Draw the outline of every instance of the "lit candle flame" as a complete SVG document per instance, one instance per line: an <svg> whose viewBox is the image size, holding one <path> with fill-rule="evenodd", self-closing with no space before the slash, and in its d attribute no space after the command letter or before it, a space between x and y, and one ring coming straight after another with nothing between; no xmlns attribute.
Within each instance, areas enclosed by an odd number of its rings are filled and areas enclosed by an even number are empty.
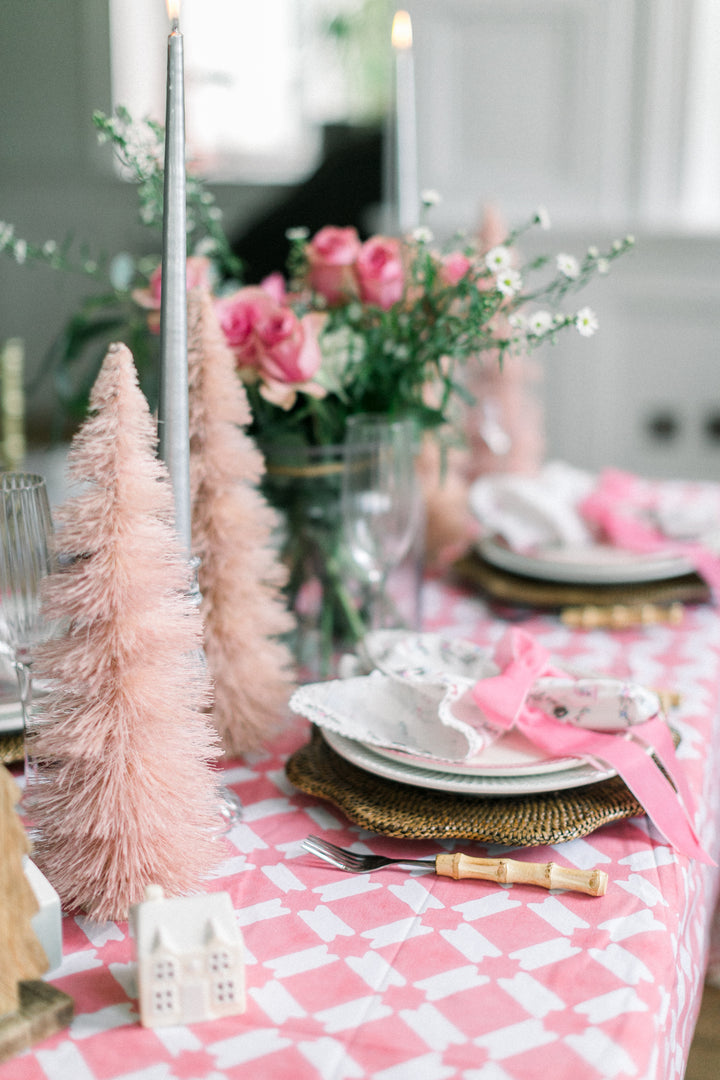
<svg viewBox="0 0 720 1080"><path fill-rule="evenodd" d="M393 18L391 41L394 48L401 50L410 49L413 43L411 18L408 12L404 10L398 10Z"/></svg>
<svg viewBox="0 0 720 1080"><path fill-rule="evenodd" d="M175 25L179 22L179 16L180 0L166 0L168 16L172 24Z"/></svg>

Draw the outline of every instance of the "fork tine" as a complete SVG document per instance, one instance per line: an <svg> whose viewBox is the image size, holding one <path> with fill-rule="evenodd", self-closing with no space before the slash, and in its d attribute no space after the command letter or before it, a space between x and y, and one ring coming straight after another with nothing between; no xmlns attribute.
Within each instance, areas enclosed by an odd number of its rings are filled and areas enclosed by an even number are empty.
<svg viewBox="0 0 720 1080"><path fill-rule="evenodd" d="M356 868L361 868L365 862L363 856L338 846L314 836L310 836L303 842L303 846L311 853L334 863L345 869Z"/></svg>

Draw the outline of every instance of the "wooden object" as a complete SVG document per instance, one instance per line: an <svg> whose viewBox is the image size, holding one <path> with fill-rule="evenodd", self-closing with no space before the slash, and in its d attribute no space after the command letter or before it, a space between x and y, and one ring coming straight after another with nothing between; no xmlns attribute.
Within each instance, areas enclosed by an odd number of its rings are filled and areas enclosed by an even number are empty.
<svg viewBox="0 0 720 1080"><path fill-rule="evenodd" d="M69 1025L72 1020L74 1012L73 1000L67 994L40 980L32 980L19 983L19 1008L13 1013L0 1017L0 1064Z"/></svg>
<svg viewBox="0 0 720 1080"><path fill-rule="evenodd" d="M20 797L20 789L6 768L0 765L0 1016L16 1012L19 1006L18 984L23 980L34 979L47 971L48 961L33 929L32 920L38 909L37 901L24 872L23 858L29 851L30 845L21 821L14 809Z"/></svg>
<svg viewBox="0 0 720 1080"><path fill-rule="evenodd" d="M603 607L595 604L566 608L560 613L563 624L574 629L594 629L598 628L623 629L632 627L661 624L678 625L682 622L685 612L681 603L673 603L668 606L648 603L642 604L615 604Z"/></svg>
<svg viewBox="0 0 720 1080"><path fill-rule="evenodd" d="M488 880L501 884L511 883L535 885L546 889L563 889L585 893L592 896L601 896L605 894L609 876L603 871L596 869L588 871L559 866L553 862L543 863L526 862L503 858L476 858L458 852L453 854L444 853L437 856L435 866L437 874L454 878L472 878Z"/></svg>

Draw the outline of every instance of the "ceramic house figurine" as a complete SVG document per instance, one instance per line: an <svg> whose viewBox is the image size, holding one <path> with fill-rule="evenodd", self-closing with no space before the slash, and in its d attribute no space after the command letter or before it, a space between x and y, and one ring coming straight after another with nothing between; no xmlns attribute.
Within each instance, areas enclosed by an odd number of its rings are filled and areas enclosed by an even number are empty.
<svg viewBox="0 0 720 1080"><path fill-rule="evenodd" d="M161 886L149 885L144 900L131 910L131 922L136 944L138 986L141 1024L148 1027L194 1023L241 1013L245 1011L245 988L243 942L228 892L222 892L166 899Z"/></svg>

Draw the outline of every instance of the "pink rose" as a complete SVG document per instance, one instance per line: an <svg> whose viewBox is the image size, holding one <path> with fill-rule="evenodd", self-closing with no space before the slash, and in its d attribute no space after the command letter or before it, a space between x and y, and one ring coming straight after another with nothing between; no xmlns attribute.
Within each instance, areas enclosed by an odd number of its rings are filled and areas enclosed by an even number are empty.
<svg viewBox="0 0 720 1080"><path fill-rule="evenodd" d="M356 273L359 285L361 299L387 310L402 298L404 291L404 273L400 242L393 238L378 236L369 239L363 244L356 263Z"/></svg>
<svg viewBox="0 0 720 1080"><path fill-rule="evenodd" d="M442 283L447 286L454 287L470 270L473 264L470 258L461 252L452 252L442 258L439 271L439 276Z"/></svg>
<svg viewBox="0 0 720 1080"><path fill-rule="evenodd" d="M312 379L320 367L322 359L318 341L318 323L316 315L306 315L301 319L290 309L277 305L262 314L255 326L255 333L258 344L260 372L265 378L282 383L305 383Z"/></svg>
<svg viewBox="0 0 720 1080"><path fill-rule="evenodd" d="M215 309L226 340L233 352L239 365L245 367L259 367L260 351L255 330L257 323L278 305L265 290L257 286L243 287L233 294L219 299L215 302Z"/></svg>
<svg viewBox="0 0 720 1080"><path fill-rule="evenodd" d="M211 261L205 256L188 256L186 264L186 279L188 292L195 288L212 289L213 281L213 270ZM154 307L160 308L161 299L162 265L160 262L149 279L149 291Z"/></svg>
<svg viewBox="0 0 720 1080"><path fill-rule="evenodd" d="M278 303L283 303L287 296L285 280L282 274L278 272L274 272L264 278L260 283L260 288L267 293Z"/></svg>
<svg viewBox="0 0 720 1080"><path fill-rule="evenodd" d="M148 326L153 333L160 333L160 320L162 269L161 263L156 266L149 280L148 288L134 290L132 294L133 299L139 306L148 310ZM200 256L191 256L187 258L186 271L186 278L188 291L194 288L212 289L214 275L212 263L208 258Z"/></svg>
<svg viewBox="0 0 720 1080"><path fill-rule="evenodd" d="M327 226L318 231L308 244L306 250L309 264L308 281L311 288L324 297L330 305L341 303L356 293L356 281L353 267L361 249L361 243L356 229L352 227L343 228L334 226Z"/></svg>

